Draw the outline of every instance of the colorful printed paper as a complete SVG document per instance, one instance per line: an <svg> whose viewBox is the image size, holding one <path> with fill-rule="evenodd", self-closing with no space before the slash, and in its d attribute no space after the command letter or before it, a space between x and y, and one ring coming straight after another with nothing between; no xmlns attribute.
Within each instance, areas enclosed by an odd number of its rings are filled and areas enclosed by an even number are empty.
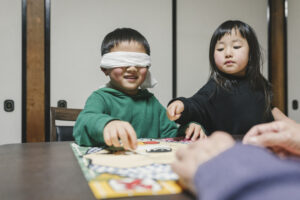
<svg viewBox="0 0 300 200"><path fill-rule="evenodd" d="M108 198L112 198L132 196L159 195L166 194L174 194L182 192L182 188L177 184L178 177L172 170L169 164L175 159L175 153L178 148L186 145L190 141L182 140L179 138L172 139L168 138L159 140L149 139L139 139L137 150L133 152L119 151L114 151L112 152L102 148L96 147L91 148L87 147L81 147L72 142L71 146L84 174L93 193L97 199ZM148 150L157 148L173 150L170 152L159 151L154 153ZM103 156L108 158L104 161L113 161L111 162L97 162L103 160ZM119 156L124 157L124 159L111 159L115 156L116 158ZM124 165L124 162L130 163L130 165ZM151 142L147 143L147 141L157 141L155 142ZM145 161L140 161L144 159Z"/></svg>

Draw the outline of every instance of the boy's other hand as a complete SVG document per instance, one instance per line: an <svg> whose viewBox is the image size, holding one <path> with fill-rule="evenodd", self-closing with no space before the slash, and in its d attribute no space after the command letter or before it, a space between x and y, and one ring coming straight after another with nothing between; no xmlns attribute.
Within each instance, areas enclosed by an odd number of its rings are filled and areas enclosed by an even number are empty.
<svg viewBox="0 0 300 200"><path fill-rule="evenodd" d="M167 107L167 115L170 120L174 121L180 118L182 111L183 113L184 108L184 104L179 100L177 100L173 102Z"/></svg>
<svg viewBox="0 0 300 200"><path fill-rule="evenodd" d="M186 139L191 139L192 141L196 141L198 139L203 139L207 138L206 134L205 133L200 125L195 123L190 123L188 127L185 132L186 136Z"/></svg>
<svg viewBox="0 0 300 200"><path fill-rule="evenodd" d="M121 147L119 140L122 142L124 149L129 149L133 150L137 148L137 139L135 130L133 128L130 123L123 121L117 120L113 120L115 121L110 121L104 128L103 134L105 143L109 146L113 145L113 146L117 147Z"/></svg>

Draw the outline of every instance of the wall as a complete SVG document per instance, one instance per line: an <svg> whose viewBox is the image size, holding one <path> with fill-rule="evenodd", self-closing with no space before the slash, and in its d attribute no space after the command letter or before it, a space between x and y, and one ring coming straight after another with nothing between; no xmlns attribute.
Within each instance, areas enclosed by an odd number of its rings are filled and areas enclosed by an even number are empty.
<svg viewBox="0 0 300 200"><path fill-rule="evenodd" d="M268 1L266 0L213 0L208 1L200 0L186 0L182 1L178 0L178 48L178 96L184 96L188 97L192 95L205 84L209 76L209 43L212 35L216 28L223 22L227 20L241 20L247 23L255 30L264 54L264 67L263 69L265 77L267 77L268 57L267 53L268 47L268 33L267 10Z"/></svg>
<svg viewBox="0 0 300 200"><path fill-rule="evenodd" d="M0 144L15 143L21 143L21 109L22 111L21 102L21 97L22 93L21 88L22 68L21 64L22 60L21 55L22 51L21 44L22 35L21 34L21 18L21 2L23 1L17 0L0 0L0 70L0 125L1 129L0 136ZM13 112L4 112L4 101L8 99L13 100L15 109Z"/></svg>
<svg viewBox="0 0 300 200"><path fill-rule="evenodd" d="M288 0L288 8L287 37L288 43L287 41L288 50L287 48L288 66L288 113L290 117L300 123L300 111L299 113L300 93L299 86L300 84L299 73L300 75L299 64L300 53L299 48L300 42L299 38L300 32L300 22L299 20L300 16L299 9L300 5L300 1L294 0ZM292 103L295 99L298 103L298 109L292 109Z"/></svg>

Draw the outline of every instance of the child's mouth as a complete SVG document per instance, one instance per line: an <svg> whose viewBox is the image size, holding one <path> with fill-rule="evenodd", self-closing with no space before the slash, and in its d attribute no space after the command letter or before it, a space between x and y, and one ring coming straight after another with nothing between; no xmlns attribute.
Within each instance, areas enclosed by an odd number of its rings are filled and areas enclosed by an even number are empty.
<svg viewBox="0 0 300 200"><path fill-rule="evenodd" d="M225 65L230 65L234 63L233 61L227 61L226 60Z"/></svg>
<svg viewBox="0 0 300 200"><path fill-rule="evenodd" d="M136 76L124 76L124 79L131 81L134 81L138 79L138 77Z"/></svg>

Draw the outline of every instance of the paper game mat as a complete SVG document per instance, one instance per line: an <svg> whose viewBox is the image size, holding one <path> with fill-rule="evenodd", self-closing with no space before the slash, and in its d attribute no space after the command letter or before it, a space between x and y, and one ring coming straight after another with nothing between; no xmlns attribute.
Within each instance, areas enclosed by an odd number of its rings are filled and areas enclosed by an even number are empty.
<svg viewBox="0 0 300 200"><path fill-rule="evenodd" d="M159 195L168 194L174 194L182 192L182 188L177 184L178 176L171 169L170 164L175 158L175 153L177 149L191 142L181 138L167 138L165 139L138 139L138 148L134 151L126 151L118 149L119 148L111 149L96 147L85 147L79 146L75 143L71 143L71 147L86 179L94 195L97 199L112 198L135 196Z"/></svg>

